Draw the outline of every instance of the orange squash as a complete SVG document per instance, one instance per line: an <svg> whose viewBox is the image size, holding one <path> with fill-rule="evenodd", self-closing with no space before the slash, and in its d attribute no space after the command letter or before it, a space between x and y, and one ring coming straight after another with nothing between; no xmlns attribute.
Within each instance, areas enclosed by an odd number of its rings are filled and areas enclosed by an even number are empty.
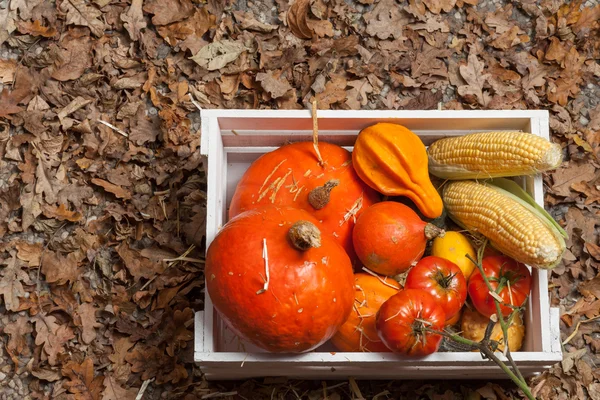
<svg viewBox="0 0 600 400"><path fill-rule="evenodd" d="M282 146L263 155L253 162L237 184L229 209L229 217L232 218L242 212L267 205L288 206L307 211L318 220L318 227L323 233L332 235L345 249L351 259L355 259L352 243L352 231L355 219L359 217L362 211L379 200L380 195L360 180L353 168L351 154L346 149L334 144L322 142L318 145L325 165L319 164L312 142L297 142Z"/></svg>
<svg viewBox="0 0 600 400"><path fill-rule="evenodd" d="M376 320L375 316L380 307L385 301L398 292L401 288L400 284L392 278L375 276L363 272L354 274L355 282L355 295L354 308L347 320L339 329L337 333L331 338L331 342L338 350L348 352L388 352L390 351L383 343L378 335L375 324Z"/></svg>
<svg viewBox="0 0 600 400"><path fill-rule="evenodd" d="M351 262L343 248L333 236L322 233L317 227L320 223L306 211L289 207L265 206L239 214L222 227L208 248L205 267L206 287L215 308L227 326L241 338L270 352L288 352L299 353L312 350L330 339L352 311L354 299L354 282Z"/></svg>
<svg viewBox="0 0 600 400"><path fill-rule="evenodd" d="M398 124L381 122L370 126L360 132L355 143L352 155L353 165L359 177L372 188L387 196L404 196L412 200L424 216L428 218L437 218L442 214L443 206L441 197L431 182L428 171L428 158L425 146L419 137L407 128Z"/></svg>
<svg viewBox="0 0 600 400"><path fill-rule="evenodd" d="M353 233L354 248L358 257L367 268L382 275L393 276L408 270L412 265L421 259L425 251L428 240L445 233L444 231L433 224L424 222L410 207L400 203L389 201L384 201L373 205L366 209L357 220Z"/></svg>

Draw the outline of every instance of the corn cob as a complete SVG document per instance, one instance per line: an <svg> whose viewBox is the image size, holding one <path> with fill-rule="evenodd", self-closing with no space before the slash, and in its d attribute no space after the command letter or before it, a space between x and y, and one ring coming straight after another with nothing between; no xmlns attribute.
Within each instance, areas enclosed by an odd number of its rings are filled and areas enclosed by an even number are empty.
<svg viewBox="0 0 600 400"><path fill-rule="evenodd" d="M530 133L510 131L475 133L462 136L445 138L438 140L431 144L428 149L429 170L432 175L445 179L480 179L533 174L558 167L562 161L562 153L560 145L549 141L541 137Z"/></svg>
<svg viewBox="0 0 600 400"><path fill-rule="evenodd" d="M550 222L551 217L546 213L539 210L518 196L496 186L486 183L465 180L448 182L444 187L443 194L443 202L450 217L461 226L470 231L479 233L488 238L493 246L511 258L536 268L545 269L552 269L561 261L565 248L562 228L557 228L556 222Z"/></svg>

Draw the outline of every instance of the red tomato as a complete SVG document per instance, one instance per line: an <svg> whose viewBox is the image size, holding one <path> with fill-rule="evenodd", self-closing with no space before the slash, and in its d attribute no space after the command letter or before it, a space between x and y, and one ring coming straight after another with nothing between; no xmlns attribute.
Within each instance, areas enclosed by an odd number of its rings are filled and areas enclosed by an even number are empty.
<svg viewBox="0 0 600 400"><path fill-rule="evenodd" d="M410 356L423 356L433 353L438 349L442 339L441 335L427 331L427 328L439 331L443 330L446 318L444 311L433 296L423 290L411 289L403 289L383 303L376 315L376 326L379 337L390 350Z"/></svg>
<svg viewBox="0 0 600 400"><path fill-rule="evenodd" d="M452 318L463 306L467 296L467 282L462 272L458 266L450 261L436 256L429 256L421 259L415 266L410 269L406 279L405 288L422 289L433 295L444 310L447 319Z"/></svg>
<svg viewBox="0 0 600 400"><path fill-rule="evenodd" d="M504 304L507 304L519 307L523 305L530 293L531 287L531 275L529 269L522 263L520 263L506 256L489 256L483 258L482 266L491 286L495 291L503 300ZM468 293L475 308L484 316L489 317L497 312L494 299L489 293L488 289L479 269L475 269L468 282ZM500 305L501 311L504 316L508 316L512 312L512 308L504 305Z"/></svg>

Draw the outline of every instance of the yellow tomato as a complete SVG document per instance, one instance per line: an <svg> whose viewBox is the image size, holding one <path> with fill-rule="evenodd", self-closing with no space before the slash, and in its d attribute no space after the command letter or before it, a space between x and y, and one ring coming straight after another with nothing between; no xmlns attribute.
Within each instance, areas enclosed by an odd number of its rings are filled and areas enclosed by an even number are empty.
<svg viewBox="0 0 600 400"><path fill-rule="evenodd" d="M467 280L468 280L475 267L475 264L467 258L467 255L471 256L475 261L477 259L476 252L466 236L458 232L453 231L449 231L445 233L444 237L437 237L433 240L432 247L432 255L446 259L456 264L461 270Z"/></svg>

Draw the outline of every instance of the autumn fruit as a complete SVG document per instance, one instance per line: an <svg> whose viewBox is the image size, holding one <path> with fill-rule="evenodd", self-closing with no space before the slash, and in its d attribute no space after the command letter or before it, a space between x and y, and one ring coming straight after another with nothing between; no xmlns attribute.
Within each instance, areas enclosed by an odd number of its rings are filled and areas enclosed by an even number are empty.
<svg viewBox="0 0 600 400"><path fill-rule="evenodd" d="M424 216L428 218L437 218L442 214L443 206L441 197L431 182L428 171L428 160L426 148L419 136L402 125L384 122L380 122L367 127L359 132L352 155L353 165L361 179L374 189L387 196L404 196L412 200Z"/></svg>
<svg viewBox="0 0 600 400"><path fill-rule="evenodd" d="M422 221L414 211L404 204L388 201L384 201L373 205L365 210L357 220L353 234L354 249L361 262L370 270L383 275L392 276L405 271L423 256L426 247L427 241L437 236L442 235L444 231L434 225Z"/></svg>
<svg viewBox="0 0 600 400"><path fill-rule="evenodd" d="M514 310L509 306L520 307L526 302L531 290L531 275L529 269L525 265L505 256L490 256L483 258L482 263L483 270L489 281L491 288L495 291L497 299L502 299L500 306L501 313L506 317ZM490 294L487 286L480 270L476 269L471 276L468 282L468 294L476 310L488 318L492 315L497 313L495 302L495 297Z"/></svg>
<svg viewBox="0 0 600 400"><path fill-rule="evenodd" d="M352 231L355 219L361 215L362 211L379 200L379 195L360 180L353 167L351 155L346 149L333 144L321 142L318 146L324 165L320 165L312 142L298 142L282 146L275 150L264 154L251 164L238 183L232 198L229 211L229 218L233 217L244 211L254 209L263 205L289 206L307 211L316 218L319 229L325 234L333 235L344 247L351 258L355 257L352 242Z"/></svg>
<svg viewBox="0 0 600 400"><path fill-rule="evenodd" d="M390 350L383 343L379 337L375 325L375 316L381 305L392 296L396 294L401 287L398 282L391 278L380 276L374 276L363 272L354 274L355 294L355 298L353 310L348 318L338 331L331 339L332 344L341 351L352 352L366 351L369 352L389 352Z"/></svg>
<svg viewBox="0 0 600 400"><path fill-rule="evenodd" d="M432 242L431 255L443 258L452 262L458 266L467 280L476 266L467 256L470 256L473 260L477 261L477 255L468 238L460 232L452 231L446 231L445 236L434 238Z"/></svg>
<svg viewBox="0 0 600 400"><path fill-rule="evenodd" d="M207 289L215 308L227 325L240 337L270 352L304 352L312 350L331 338L351 313L354 300L354 278L351 262L343 248L332 236L318 231L319 222L306 211L289 207L265 206L241 214L229 221L218 233L207 250L205 275Z"/></svg>
<svg viewBox="0 0 600 400"><path fill-rule="evenodd" d="M446 319L443 309L432 295L425 291L414 289L403 289L383 303L376 315L376 327L379 335L385 345L393 351L410 356L424 356L436 352L442 340L442 336L429 330L439 331L443 330Z"/></svg>
<svg viewBox="0 0 600 400"><path fill-rule="evenodd" d="M474 310L465 307L461 321L461 335L467 339L478 342L484 338L485 332L489 322L489 318ZM508 336L508 346L510 351L517 351L521 349L525 332L525 328L520 313L516 313L507 330ZM491 333L490 339L499 342L499 350L504 351L504 336L499 322L496 322Z"/></svg>
<svg viewBox="0 0 600 400"><path fill-rule="evenodd" d="M467 297L467 283L461 271L457 265L445 259L434 256L428 256L419 260L415 266L410 269L406 278L405 285L405 289L417 289L424 290L432 295L444 310L447 319L454 317L461 309Z"/></svg>

